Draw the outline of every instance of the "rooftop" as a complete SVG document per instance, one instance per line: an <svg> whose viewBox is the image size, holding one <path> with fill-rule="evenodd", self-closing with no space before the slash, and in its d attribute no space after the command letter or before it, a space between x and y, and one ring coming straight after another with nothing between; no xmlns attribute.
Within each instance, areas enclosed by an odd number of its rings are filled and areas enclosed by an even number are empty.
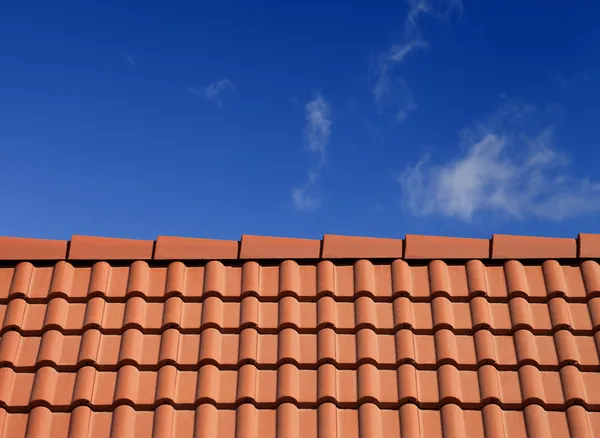
<svg viewBox="0 0 600 438"><path fill-rule="evenodd" d="M600 437L600 337L600 235L582 234L572 239L495 235L489 240L407 235L404 240L326 235L321 239L289 239L243 235L240 241L160 237L152 241L75 236L69 241L0 237L0 438L144 438L288 438L382 438L477 437L530 438Z"/></svg>

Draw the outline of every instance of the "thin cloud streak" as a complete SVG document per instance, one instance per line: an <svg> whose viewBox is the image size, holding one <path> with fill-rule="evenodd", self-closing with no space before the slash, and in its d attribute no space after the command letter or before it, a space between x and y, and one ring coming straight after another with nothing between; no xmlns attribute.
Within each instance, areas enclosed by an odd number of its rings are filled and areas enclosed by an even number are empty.
<svg viewBox="0 0 600 438"><path fill-rule="evenodd" d="M308 102L305 107L306 117L306 133L308 141L308 147L310 151L318 153L322 161L325 159L325 153L331 130L330 110L329 105L323 97L319 96L313 100Z"/></svg>
<svg viewBox="0 0 600 438"><path fill-rule="evenodd" d="M555 126L547 125L531 134L539 111L530 105L509 102L494 114L484 123L462 133L463 152L447 162L435 163L426 154L416 163L407 167L398 177L405 205L417 216L434 215L456 218L467 223L481 213L499 213L509 218L521 220L529 218L557 221L561 221L587 213L600 212L600 182L573 175L570 168L570 160L555 145Z"/></svg>
<svg viewBox="0 0 600 438"><path fill-rule="evenodd" d="M322 170L326 163L326 154L332 126L330 105L323 97L319 95L305 105L305 114L306 120L304 129L306 140L306 146L314 161L312 166L308 173L307 183L300 187L296 187L292 189L292 199L294 207L298 210L305 211L318 209L321 205L319 197L314 192Z"/></svg>
<svg viewBox="0 0 600 438"><path fill-rule="evenodd" d="M429 44L422 36L419 24L421 17L426 16L443 17L455 10L462 11L462 0L443 0L436 2L432 0L410 0L408 13L404 21L404 40L391 46L387 51L380 55L377 76L372 90L375 103L380 113L394 112L397 122L405 121L410 112L417 109L405 79L393 76L393 70L395 66L402 64L411 53L428 48Z"/></svg>
<svg viewBox="0 0 600 438"><path fill-rule="evenodd" d="M410 53L420 49L425 49L429 46L427 42L419 39L420 40L414 40L407 43L393 45L390 50L387 58L389 62L396 63L402 63L405 59Z"/></svg>
<svg viewBox="0 0 600 438"><path fill-rule="evenodd" d="M216 103L219 108L222 106L221 96L223 92L229 91L233 92L235 88L232 82L228 78L224 78L216 82L210 84L204 89L200 89L196 87L189 87L188 92L207 99Z"/></svg>

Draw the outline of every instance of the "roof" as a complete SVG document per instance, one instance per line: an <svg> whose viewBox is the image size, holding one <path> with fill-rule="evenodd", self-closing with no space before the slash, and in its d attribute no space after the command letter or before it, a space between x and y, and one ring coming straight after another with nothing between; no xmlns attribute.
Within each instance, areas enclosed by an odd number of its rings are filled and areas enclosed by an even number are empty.
<svg viewBox="0 0 600 438"><path fill-rule="evenodd" d="M320 240L243 236L240 242L166 237L145 241L74 236L69 242L0 237L0 438L259 438L436 438L600 437L600 333L600 235L582 234L572 239L494 235L490 240L407 235L405 239L381 239L326 235Z"/></svg>
<svg viewBox="0 0 600 438"><path fill-rule="evenodd" d="M313 259L403 259L409 260L456 259L500 260L505 259L579 259L600 257L600 234L580 234L575 238L558 238L500 235L493 235L491 239L458 238L434 236L406 235L405 239L397 239L326 235L320 240L243 235L240 241L160 236L154 241L74 235L70 241L8 237L0 237L0 260L23 261L59 260L80 261L148 260L161 261L215 260L288 259L302 260Z"/></svg>

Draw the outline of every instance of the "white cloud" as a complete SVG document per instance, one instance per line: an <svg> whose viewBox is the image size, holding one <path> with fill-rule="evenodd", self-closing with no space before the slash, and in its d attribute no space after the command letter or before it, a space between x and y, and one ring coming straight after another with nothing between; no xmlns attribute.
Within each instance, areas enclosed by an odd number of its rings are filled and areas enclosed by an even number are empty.
<svg viewBox="0 0 600 438"><path fill-rule="evenodd" d="M203 97L216 103L221 108L222 102L220 97L223 92L228 91L234 91L235 89L234 85L228 78L224 78L207 86L204 90L194 87L188 88L188 91L198 96Z"/></svg>
<svg viewBox="0 0 600 438"><path fill-rule="evenodd" d="M415 214L453 217L469 222L476 214L485 212L500 213L519 220L531 217L541 219L562 220L586 213L600 211L600 183L571 175L568 158L558 150L554 143L554 126L546 126L531 136L531 126L536 125L537 111L532 106L512 103L504 106L484 123L462 133L464 151L453 158L444 162L433 163L430 156L425 156L415 164L406 168L398 177L406 204Z"/></svg>
<svg viewBox="0 0 600 438"><path fill-rule="evenodd" d="M310 188L308 187L303 187L299 188L294 188L292 191L292 198L294 206L297 210L305 211L318 209L320 206L320 200L316 197L308 192Z"/></svg>
<svg viewBox="0 0 600 438"><path fill-rule="evenodd" d="M308 142L309 150L318 153L323 159L331 131L330 108L327 102L321 96L317 96L314 100L308 102L305 107L306 117L306 131Z"/></svg>
<svg viewBox="0 0 600 438"><path fill-rule="evenodd" d="M397 121L404 121L410 112L416 108L406 81L401 78L395 78L392 71L395 66L403 63L409 54L428 48L428 43L422 36L419 24L421 17L426 16L443 17L455 10L462 11L462 0L408 0L409 8L404 23L404 38L402 42L393 44L389 49L380 56L376 79L372 90L375 102L380 112L391 112L395 113Z"/></svg>
<svg viewBox="0 0 600 438"><path fill-rule="evenodd" d="M220 80L217 82L211 84L206 88L205 93L207 98L213 100L217 100L219 95L225 90L229 89L229 90L233 91L234 87L232 83L229 79L225 78Z"/></svg>
<svg viewBox="0 0 600 438"><path fill-rule="evenodd" d="M408 0L409 8L404 23L404 41L399 44L392 45L386 57L388 61L396 63L402 63L407 55L415 50L427 48L428 43L422 36L420 28L420 21L423 16L429 16L439 18L443 18L447 17L454 11L462 12L462 0Z"/></svg>
<svg viewBox="0 0 600 438"><path fill-rule="evenodd" d="M307 146L308 149L315 160L313 165L309 171L307 181L302 187L293 188L292 193L292 198L295 208L299 210L312 210L317 209L320 205L320 199L313 193L321 171L326 162L326 153L331 131L331 110L327 101L321 96L317 96L305 105L305 114L306 120L305 131Z"/></svg>

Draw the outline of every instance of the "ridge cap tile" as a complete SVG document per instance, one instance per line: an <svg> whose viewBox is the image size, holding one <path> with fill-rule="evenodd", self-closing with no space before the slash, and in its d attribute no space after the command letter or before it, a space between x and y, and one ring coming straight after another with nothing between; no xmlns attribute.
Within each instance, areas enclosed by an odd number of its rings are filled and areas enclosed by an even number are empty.
<svg viewBox="0 0 600 438"><path fill-rule="evenodd" d="M568 259L577 258L577 240L573 238L545 237L498 234L492 235L492 259Z"/></svg>
<svg viewBox="0 0 600 438"><path fill-rule="evenodd" d="M170 236L157 236L154 257L155 260L214 260L237 259L238 255L239 245L239 241L217 239L197 238Z"/></svg>
<svg viewBox="0 0 600 438"><path fill-rule="evenodd" d="M154 240L147 240L105 237L78 235L73 235L71 241L68 257L69 260L148 260L152 259L154 244Z"/></svg>
<svg viewBox="0 0 600 438"><path fill-rule="evenodd" d="M239 259L316 259L320 258L321 248L321 240L312 239L281 237L250 235L244 234L241 238Z"/></svg>
<svg viewBox="0 0 600 438"><path fill-rule="evenodd" d="M240 241L178 236L158 236L156 241L135 239L78 235L73 235L71 242L64 240L42 239L22 237L0 237L0 260L34 261L39 260L215 260L306 259L419 259L423 260L466 259L537 259L544 260L553 259L600 258L600 234L580 233L574 238L494 234L491 239L407 234L405 239L324 234L322 239L313 239L252 235L244 234Z"/></svg>
<svg viewBox="0 0 600 438"><path fill-rule="evenodd" d="M600 234L584 233L579 233L577 240L579 245L578 246L579 252L578 257L583 258L600 258Z"/></svg>
<svg viewBox="0 0 600 438"><path fill-rule="evenodd" d="M64 260L67 256L67 247L68 241L64 240L44 239L17 237L0 236L0 260Z"/></svg>
<svg viewBox="0 0 600 438"><path fill-rule="evenodd" d="M490 239L437 236L407 234L405 238L405 259L489 259L490 255Z"/></svg>
<svg viewBox="0 0 600 438"><path fill-rule="evenodd" d="M322 258L327 259L341 259L345 258L354 259L387 258L402 258L403 254L404 242L402 239L389 238L369 237L328 234L327 234L323 235L322 254Z"/></svg>

